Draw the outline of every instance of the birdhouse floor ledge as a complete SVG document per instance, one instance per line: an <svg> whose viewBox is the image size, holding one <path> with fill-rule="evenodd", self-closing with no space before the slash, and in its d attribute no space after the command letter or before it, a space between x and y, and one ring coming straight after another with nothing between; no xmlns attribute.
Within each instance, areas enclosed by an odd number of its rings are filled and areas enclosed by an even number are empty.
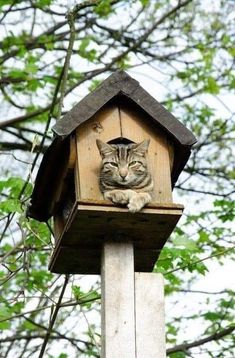
<svg viewBox="0 0 235 358"><path fill-rule="evenodd" d="M49 266L51 272L62 273L100 274L101 260L101 252L104 243L108 241L133 242L134 246L134 259L135 271L151 272L158 257L166 241L174 229L183 212L183 205L172 203L151 203L139 212L132 214L127 208L114 206L111 202L87 200L88 201L76 201L66 223L63 223L61 218L55 218L55 227L56 245Z"/></svg>

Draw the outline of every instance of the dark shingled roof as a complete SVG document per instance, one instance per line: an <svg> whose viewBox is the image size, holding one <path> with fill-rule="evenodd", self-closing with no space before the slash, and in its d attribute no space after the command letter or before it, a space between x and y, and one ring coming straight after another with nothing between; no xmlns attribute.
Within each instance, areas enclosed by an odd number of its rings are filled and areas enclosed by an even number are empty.
<svg viewBox="0 0 235 358"><path fill-rule="evenodd" d="M139 85L139 83L123 71L117 71L105 80L97 89L86 96L62 118L53 127L56 137L45 153L43 158L37 175L33 192L31 198L31 202L27 211L27 215L41 221L46 221L55 213L56 205L53 200L56 196L57 184L64 172L68 160L69 150L69 136L77 127L90 118L97 112L107 103L120 97L139 107L141 111L145 112L147 117L166 132L172 140L175 146L174 161L171 176L173 187L179 175L182 171L190 155L192 145L196 143L196 139L192 133L158 102Z"/></svg>
<svg viewBox="0 0 235 358"><path fill-rule="evenodd" d="M95 90L85 97L76 105L62 118L58 121L52 129L59 136L65 137L70 134L81 124L90 118L108 102L117 96L121 94L133 101L137 105L143 109L146 113L150 115L153 121L154 121L170 134L170 136L183 146L191 146L196 143L196 139L194 135L168 111L156 100L138 84L139 83L123 71L117 71L110 76Z"/></svg>

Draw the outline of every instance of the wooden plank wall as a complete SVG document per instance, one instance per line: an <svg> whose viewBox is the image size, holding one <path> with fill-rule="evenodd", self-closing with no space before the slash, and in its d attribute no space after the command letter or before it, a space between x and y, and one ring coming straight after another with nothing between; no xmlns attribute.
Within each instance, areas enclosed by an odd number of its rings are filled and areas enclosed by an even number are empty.
<svg viewBox="0 0 235 358"><path fill-rule="evenodd" d="M140 142L145 139L150 139L150 143L149 147L148 156L149 167L154 181L154 186L153 201L161 203L167 203L172 202L171 177L170 172L170 164L167 140L160 129L157 128L146 121L142 114L137 111L130 110L130 109L126 107L120 109L121 119L121 123L123 136L135 142Z"/></svg>
<svg viewBox="0 0 235 358"><path fill-rule="evenodd" d="M78 164L77 169L80 177L76 179L79 181L80 192L78 196L80 200L101 200L102 196L98 184L99 168L101 160L96 144L97 137L105 142L122 136L135 142L140 142L146 139L150 139L150 143L148 157L149 167L153 177L154 185L153 202L162 203L171 203L172 199L171 178L170 169L173 156L172 148L163 132L149 121L145 117L141 112L129 108L123 105L120 107L114 104L108 104L92 118L80 126L77 130L77 150Z"/></svg>
<svg viewBox="0 0 235 358"><path fill-rule="evenodd" d="M80 126L77 130L77 150L80 193L79 195L80 199L89 199L102 200L103 196L99 189L98 179L99 177L99 169L101 161L100 155L96 143L96 139L98 138L105 142L117 137L121 137L120 128L119 112L117 106L111 105L106 105L103 109L98 112L95 116Z"/></svg>

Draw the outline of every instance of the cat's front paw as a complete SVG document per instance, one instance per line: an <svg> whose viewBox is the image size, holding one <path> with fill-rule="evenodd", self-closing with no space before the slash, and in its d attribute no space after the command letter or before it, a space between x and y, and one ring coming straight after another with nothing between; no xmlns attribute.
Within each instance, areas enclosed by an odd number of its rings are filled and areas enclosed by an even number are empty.
<svg viewBox="0 0 235 358"><path fill-rule="evenodd" d="M113 190L113 191L106 192L104 195L105 199L111 200L114 204L118 204L125 205L128 203L128 197L125 192L117 190Z"/></svg>
<svg viewBox="0 0 235 358"><path fill-rule="evenodd" d="M129 211L133 213L134 213L138 212L142 209L143 205L140 205L136 203L129 203L128 206Z"/></svg>
<svg viewBox="0 0 235 358"><path fill-rule="evenodd" d="M151 198L149 194L147 193L139 193L131 198L128 205L127 206L130 212L134 213L140 211L146 204L150 202Z"/></svg>
<svg viewBox="0 0 235 358"><path fill-rule="evenodd" d="M129 204L127 206L130 212L134 213L140 211L143 207L146 204L142 202L144 201L137 199L139 198L135 198L131 200L130 200Z"/></svg>

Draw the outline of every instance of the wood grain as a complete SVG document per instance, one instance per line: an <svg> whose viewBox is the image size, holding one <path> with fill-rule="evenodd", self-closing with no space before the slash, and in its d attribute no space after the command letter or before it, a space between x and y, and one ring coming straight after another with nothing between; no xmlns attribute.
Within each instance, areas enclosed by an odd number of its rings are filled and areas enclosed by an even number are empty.
<svg viewBox="0 0 235 358"><path fill-rule="evenodd" d="M136 323L136 358L166 358L165 335L164 303L164 286L163 277L161 274L151 273L139 273L135 273L135 301Z"/></svg>
<svg viewBox="0 0 235 358"><path fill-rule="evenodd" d="M106 142L122 136L134 142L140 142L146 139L150 139L150 144L148 154L149 169L150 169L154 182L153 201L161 203L168 202L172 202L171 174L170 170L173 160L173 154L172 147L168 142L166 135L161 129L154 125L139 111L131 109L124 105L117 106L117 104L108 104L88 121L82 124L77 130L77 148L78 166L80 189L80 199L102 199L102 195L99 189L98 181L99 173L99 167L101 160L96 144L96 139L98 138Z"/></svg>
<svg viewBox="0 0 235 358"><path fill-rule="evenodd" d="M101 285L102 329L102 343L101 358L118 358L122 357L129 358L136 358L135 349L135 318L134 279L134 267L133 244L129 242L106 242L103 249L102 256Z"/></svg>
<svg viewBox="0 0 235 358"><path fill-rule="evenodd" d="M76 141L74 136L71 136L70 139L70 150L68 164L68 168L70 169L74 169L77 157L76 145Z"/></svg>
<svg viewBox="0 0 235 358"><path fill-rule="evenodd" d="M97 200L93 199L85 200L80 200L79 198L78 203L78 204L82 205L99 206L106 206L114 208L116 208L115 210L117 211L122 210L126 210L128 213L128 209L124 207L118 207L110 201L108 200ZM140 211L143 212L143 210L150 208L157 209L174 209L172 208L180 209L184 210L184 206L181 204L173 203L171 202L167 203L168 202L163 203L156 202L152 202L148 204Z"/></svg>
<svg viewBox="0 0 235 358"><path fill-rule="evenodd" d="M94 116L86 122L82 124L77 130L77 138L78 172L80 187L80 199L102 199L103 196L99 188L99 170L101 159L96 143L96 139L100 139L105 142L118 137L121 135L120 130L119 112L117 106L109 104L111 105L107 105Z"/></svg>
<svg viewBox="0 0 235 358"><path fill-rule="evenodd" d="M58 234L56 246L50 264L50 268L51 272L64 273L100 274L100 267L99 260L94 260L94 255L100 258L101 254L101 249L104 243L111 240L118 242L124 238L130 240L134 243L134 262L136 271L151 272L163 246L173 230L182 214L183 209L180 204L177 208L176 204L154 208L144 208L141 212L133 214L129 212L126 208L111 207L106 205L77 204L76 203L66 224L62 231ZM80 265L77 264L80 259ZM68 271L65 267L68 266Z"/></svg>
<svg viewBox="0 0 235 358"><path fill-rule="evenodd" d="M169 138L168 141L168 150L169 154L170 166L170 171L172 174L174 162L175 156L175 152L176 148L175 148L173 143Z"/></svg>
<svg viewBox="0 0 235 358"><path fill-rule="evenodd" d="M137 110L131 109L126 106L120 106L121 123L123 136L135 142L140 142L146 139L150 139L150 143L148 153L148 157L149 169L152 175L154 183L153 200L160 203L168 202L172 202L171 176L170 169L170 162L168 148L167 137L157 126L153 126L151 122L147 121L143 114Z"/></svg>

